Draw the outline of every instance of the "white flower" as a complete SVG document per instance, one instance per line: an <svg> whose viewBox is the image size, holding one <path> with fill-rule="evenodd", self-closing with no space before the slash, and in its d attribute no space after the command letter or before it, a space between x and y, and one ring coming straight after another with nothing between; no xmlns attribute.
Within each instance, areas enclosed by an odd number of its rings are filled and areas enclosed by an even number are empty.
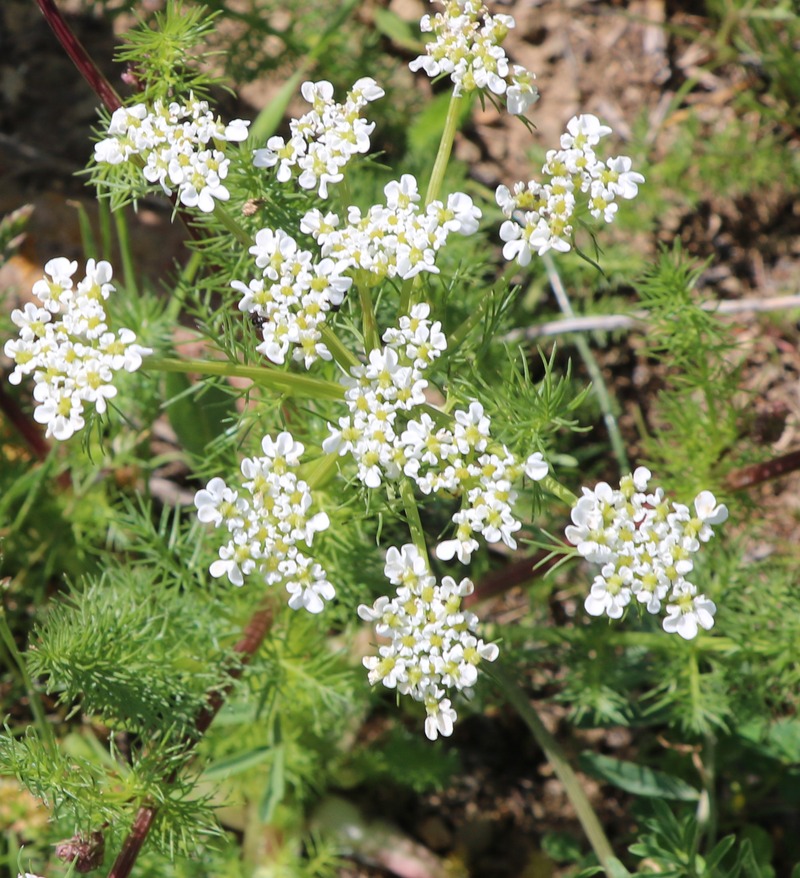
<svg viewBox="0 0 800 878"><path fill-rule="evenodd" d="M137 344L135 335L130 329L120 329L116 335L108 329L104 303L115 289L111 283L113 271L109 262L88 260L84 278L73 285L77 264L59 256L45 265L46 277L34 284L33 291L44 307L27 302L23 310L13 310L11 320L19 328L19 338L6 341L3 352L16 363L8 381L18 385L24 375L34 374L33 398L38 404L34 412L34 420L47 426L46 435L64 441L83 428L85 404L92 404L100 415L106 411L108 400L116 396L117 390L113 383L114 373L123 369L132 373L141 366L143 356L153 352Z"/></svg>
<svg viewBox="0 0 800 878"><path fill-rule="evenodd" d="M265 436L261 444L263 456L244 459L240 466L244 480L238 490L231 489L221 477L215 477L195 495L198 520L225 528L229 540L219 548L219 559L211 564L210 573L214 578L226 577L233 585L242 586L248 576L259 575L268 586L283 582L290 596L289 605L292 609L303 608L312 613L322 612L326 601L335 598L335 590L322 566L304 553L302 549L311 547L316 534L328 529L331 521L324 511L312 512L313 498L308 485L295 474L304 448L287 430L275 437Z"/></svg>
<svg viewBox="0 0 800 878"><path fill-rule="evenodd" d="M333 86L329 81L303 82L300 93L313 108L300 118L291 120L289 140L275 135L268 140L266 148L254 150L253 162L256 167L271 167L278 165L277 178L279 182L288 182L296 173L299 186L308 190L317 189L320 198L328 198L328 184L340 182L343 178L343 169L354 155L368 152L374 123L367 123L360 115L367 103L379 99L385 93L372 78L365 77L356 81L342 105L333 101Z"/></svg>
<svg viewBox="0 0 800 878"><path fill-rule="evenodd" d="M498 186L495 197L507 221L501 225L500 236L505 243L503 254L506 260L516 259L523 267L529 263L534 252L541 256L550 250L566 252L572 247L573 217L577 207L576 194L588 195L587 208L593 216L606 222L612 222L618 210L615 198L634 198L645 177L631 170L631 160L623 156L612 159L606 164L595 157L594 148L602 137L607 136L612 131L591 114L571 118L567 125L567 132L561 136L561 149L548 151L541 172L551 177L548 183L533 181L516 183L513 188Z"/></svg>
<svg viewBox="0 0 800 878"><path fill-rule="evenodd" d="M535 452L529 456L525 462L524 469L525 474L531 479L535 481L539 481L545 478L549 471L549 466L543 458L542 452Z"/></svg>
<svg viewBox="0 0 800 878"><path fill-rule="evenodd" d="M665 631L679 634L683 639L690 640L695 638L698 632L698 627L708 630L713 627L716 610L716 604L703 595L696 595L694 586L678 595L675 601L667 605L667 616L662 623Z"/></svg>
<svg viewBox="0 0 800 878"><path fill-rule="evenodd" d="M397 590L394 598L379 597L371 608L362 604L358 609L359 618L374 624L378 635L389 639L389 643L380 647L377 656L367 656L363 660L371 685L380 683L425 704L426 710L425 734L431 739L452 734L456 714L446 690L468 691L477 680L479 664L483 661L494 661L500 652L495 644L487 644L476 636L477 617L462 608L462 599L473 592L473 584L466 578L457 583L452 577L444 577L440 585L431 574L426 560L412 543L399 548L391 547L387 552L385 574Z"/></svg>
<svg viewBox="0 0 800 878"><path fill-rule="evenodd" d="M572 524L565 529L567 538L587 560L603 565L585 601L585 608L590 615L620 618L633 595L649 613L658 614L666 602L665 630L689 639L695 637L699 628L712 628L715 605L703 595L697 596L696 587L685 578L694 570L693 554L714 535L712 526L724 522L728 515L726 507L718 504L710 491L701 492L695 500L695 517L685 505L667 502L662 489L647 491L651 473L646 467L638 467L633 474L622 477L618 490L600 482L593 491L586 489L571 511Z"/></svg>
<svg viewBox="0 0 800 878"><path fill-rule="evenodd" d="M246 139L249 122L235 119L226 126L210 112L208 103L197 99L191 93L185 106L172 102L167 106L158 98L151 109L144 104L117 109L112 116L107 138L96 145L94 159L99 164L119 164L138 155L143 163L142 174L148 182L160 184L165 194L170 195L175 186L180 203L188 207L196 207L203 212L212 212L217 200L228 200L230 194L221 181L227 176L229 161L218 147L225 142L240 142Z"/></svg>

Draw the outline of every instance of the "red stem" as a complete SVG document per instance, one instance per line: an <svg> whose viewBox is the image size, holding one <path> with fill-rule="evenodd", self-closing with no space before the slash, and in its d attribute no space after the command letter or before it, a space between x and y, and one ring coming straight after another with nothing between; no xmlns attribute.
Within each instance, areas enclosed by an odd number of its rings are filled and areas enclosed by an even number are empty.
<svg viewBox="0 0 800 878"><path fill-rule="evenodd" d="M228 683L220 690L215 690L207 695L206 705L195 718L195 734L186 740L186 744L190 746L196 743L196 739L206 731L223 704L235 681L240 678L245 667L263 642L273 623L273 612L271 602L265 601L261 607L257 610L244 630L242 637L234 647L234 652L240 659L239 663L228 671ZM141 805L119 853L107 878L128 878L157 816L158 806L151 804ZM172 783L177 775L173 772L167 779L167 783Z"/></svg>
<svg viewBox="0 0 800 878"><path fill-rule="evenodd" d="M37 4L60 43L79 71L110 112L112 112L122 106L122 102L115 90L110 83L97 67L83 46L75 36L67 24L53 0L36 0Z"/></svg>
<svg viewBox="0 0 800 878"><path fill-rule="evenodd" d="M726 479L727 487L736 490L751 487L769 480L786 474L793 471L800 469L800 451L794 451L768 461L747 466L729 473Z"/></svg>

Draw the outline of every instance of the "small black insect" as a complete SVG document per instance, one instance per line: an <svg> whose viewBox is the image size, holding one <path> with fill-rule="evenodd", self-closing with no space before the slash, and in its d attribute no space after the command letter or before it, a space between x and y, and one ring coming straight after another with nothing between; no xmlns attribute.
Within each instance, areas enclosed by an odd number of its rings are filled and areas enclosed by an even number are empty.
<svg viewBox="0 0 800 878"><path fill-rule="evenodd" d="M248 316L251 324L258 330L261 330L264 325L267 321L267 318L254 311L250 311Z"/></svg>

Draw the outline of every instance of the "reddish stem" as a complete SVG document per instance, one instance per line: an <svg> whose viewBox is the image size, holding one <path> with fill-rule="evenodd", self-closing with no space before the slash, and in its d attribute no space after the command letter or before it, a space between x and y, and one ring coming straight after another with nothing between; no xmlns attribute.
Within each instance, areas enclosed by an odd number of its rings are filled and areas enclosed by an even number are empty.
<svg viewBox="0 0 800 878"><path fill-rule="evenodd" d="M36 0L37 4L60 43L79 71L110 112L112 112L122 106L122 102L115 90L110 83L97 67L83 46L70 29L53 0Z"/></svg>
<svg viewBox="0 0 800 878"><path fill-rule="evenodd" d="M729 473L726 479L726 483L729 488L736 490L751 487L772 479L800 469L800 451L794 451L768 461L744 467Z"/></svg>
<svg viewBox="0 0 800 878"><path fill-rule="evenodd" d="M494 596L505 593L513 587L527 583L536 575L544 574L555 564L558 559L554 557L549 560L545 560L550 553L545 550L541 550L535 554L513 561L502 568L487 574L476 584L474 592L464 598L464 606L470 606Z"/></svg>
<svg viewBox="0 0 800 878"><path fill-rule="evenodd" d="M186 739L187 746L192 746L200 735L206 731L223 704L235 681L240 678L245 667L262 644L272 625L273 619L272 605L265 600L261 607L257 610L244 630L243 635L233 650L239 661L234 667L228 670L228 682L222 689L212 691L207 696L206 705L195 718L195 734ZM141 806L125 839L119 854L108 874L108 878L128 878L150 831L158 812L158 807L152 803ZM174 782L176 775L174 771L167 779L168 783Z"/></svg>

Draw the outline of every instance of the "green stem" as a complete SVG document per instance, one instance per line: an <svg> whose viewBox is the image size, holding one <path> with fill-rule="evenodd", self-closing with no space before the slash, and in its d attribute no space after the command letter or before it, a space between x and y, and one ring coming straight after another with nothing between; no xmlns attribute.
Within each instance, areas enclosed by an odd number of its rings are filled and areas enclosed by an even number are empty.
<svg viewBox="0 0 800 878"><path fill-rule="evenodd" d="M625 875L629 874L614 856L613 849L579 780L560 745L547 730L529 699L509 673L502 667L484 665L487 674L492 677L509 703L516 709L550 762L556 775L563 785L580 823L598 860L608 875Z"/></svg>
<svg viewBox="0 0 800 878"><path fill-rule="evenodd" d="M463 97L452 95L450 102L444 128L426 193L425 202L426 207L432 202L437 199L443 182L446 169L452 149L460 113Z"/></svg>
<svg viewBox="0 0 800 878"><path fill-rule="evenodd" d="M420 517L417 503L410 480L404 478L401 482L400 493L413 543L423 558L428 558L425 534Z"/></svg>
<svg viewBox="0 0 800 878"><path fill-rule="evenodd" d="M577 496L552 476L548 474L545 478L538 481L543 489L554 495L571 508L578 500Z"/></svg>
<svg viewBox="0 0 800 878"><path fill-rule="evenodd" d="M340 384L310 377L256 366L246 366L228 361L216 361L147 357L144 367L149 370L164 372L195 373L228 377L237 377L249 379L256 383L297 398L324 399L340 401L344 398L344 389Z"/></svg>
<svg viewBox="0 0 800 878"><path fill-rule="evenodd" d="M615 415L615 405L596 359L586 339L581 334L574 334L574 342L590 376L603 416L613 451L622 473L629 472L630 466L623 439ZM565 316L574 317L575 313L572 307L551 254L547 252L542 256L550 284L560 309Z"/></svg>
<svg viewBox="0 0 800 878"><path fill-rule="evenodd" d="M360 364L359 360L349 349L345 347L332 328L324 324L321 329L322 339L328 349L336 362L349 374L351 368Z"/></svg>
<svg viewBox="0 0 800 878"><path fill-rule="evenodd" d="M717 813L715 789L715 764L716 738L711 734L707 734L705 740L704 746L698 755L695 765L701 780L702 788L697 807L696 817L700 831L696 836L695 855L703 841L704 850L710 850L715 846L717 827Z"/></svg>
<svg viewBox="0 0 800 878"><path fill-rule="evenodd" d="M371 296L370 291L365 284L359 282L358 287L359 299L362 312L362 321L365 350L367 354L371 351L379 346L379 337L377 323Z"/></svg>
<svg viewBox="0 0 800 878"><path fill-rule="evenodd" d="M214 211L214 215L220 222L237 240L242 245L249 248L253 243L253 237L242 228L242 227L234 218L219 202L215 202Z"/></svg>
<svg viewBox="0 0 800 878"><path fill-rule="evenodd" d="M39 695L32 682L24 660L17 647L13 636L6 619L5 609L0 607L0 636L8 652L11 659L16 666L25 687L36 727L43 744L51 753L57 748L52 728L47 721Z"/></svg>

